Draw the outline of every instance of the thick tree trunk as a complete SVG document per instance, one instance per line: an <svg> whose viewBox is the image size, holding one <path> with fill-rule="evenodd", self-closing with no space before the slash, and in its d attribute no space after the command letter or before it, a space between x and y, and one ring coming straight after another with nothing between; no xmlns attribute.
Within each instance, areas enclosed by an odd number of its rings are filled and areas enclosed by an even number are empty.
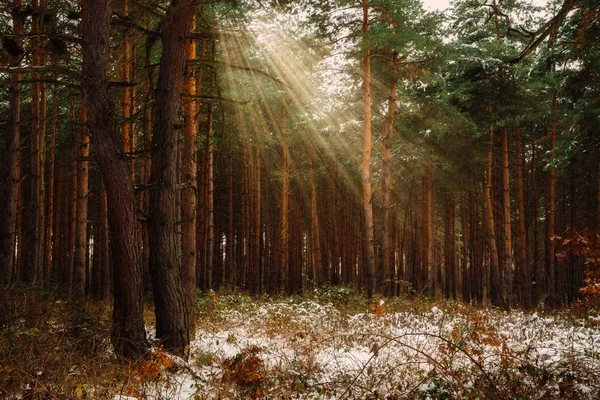
<svg viewBox="0 0 600 400"><path fill-rule="evenodd" d="M77 145L76 176L76 205L75 238L74 260L72 290L72 296L76 299L81 299L85 297L85 289L87 265L87 259L86 255L88 246L87 239L88 199L89 173L88 164L90 137L85 127L86 119L85 107L82 104L81 115L81 121L84 125L81 132L79 141L76 141Z"/></svg>
<svg viewBox="0 0 600 400"><path fill-rule="evenodd" d="M115 115L108 92L108 63L110 18L111 14L110 0L95 0L83 5L83 73L86 78L83 82L83 97L88 116L88 122L97 159L103 178L106 189L114 279L114 298L112 338L116 354L135 359L145 352L146 346L143 313L142 273L140 261L140 250L136 239L137 233L134 188L126 157L123 151L116 127Z"/></svg>
<svg viewBox="0 0 600 400"><path fill-rule="evenodd" d="M0 158L0 177L2 181L0 187L0 283L8 283L11 279L12 271L15 264L15 242L17 223L17 199L19 182L18 165L20 141L20 118L21 104L20 100L21 90L21 75L13 72L8 90L8 100L9 104L8 121L5 139L5 146ZM23 20L21 10L23 6L23 0L14 0L13 2L16 12L13 12L13 33L16 37L15 42L21 51L22 46L20 37L23 33ZM10 57L10 65L14 67L20 67L21 54L15 54Z"/></svg>
<svg viewBox="0 0 600 400"><path fill-rule="evenodd" d="M153 133L151 151L152 161L150 182L154 187L150 194L149 226L150 240L150 264L155 306L157 337L163 341L165 348L183 356L188 355L191 333L190 308L195 305L190 304L182 282L178 220L179 213L176 207L178 173L177 169L179 132L182 127L179 117L184 81L186 50L189 42L192 23L197 1L172 0L167 11L167 15L161 26L162 49L161 64L157 84L153 116Z"/></svg>
<svg viewBox="0 0 600 400"><path fill-rule="evenodd" d="M493 143L494 125L490 122L489 131L489 137L490 141L488 153L486 172L486 179L484 191L485 215L486 224L488 231L488 238L490 254L490 291L491 301L496 305L502 307L506 307L505 298L503 291L503 284L501 280L498 251L496 240L494 217L492 202L492 177L493 155Z"/></svg>
<svg viewBox="0 0 600 400"><path fill-rule="evenodd" d="M372 100L371 87L371 60L370 51L367 47L363 62L363 142L361 168L363 219L365 263L367 282L367 293L369 298L372 297L376 289L376 279L374 245L374 230L371 186L370 167L372 144L372 121L371 104ZM369 16L369 2L366 0L363 3L363 38L365 41L369 40L370 33Z"/></svg>

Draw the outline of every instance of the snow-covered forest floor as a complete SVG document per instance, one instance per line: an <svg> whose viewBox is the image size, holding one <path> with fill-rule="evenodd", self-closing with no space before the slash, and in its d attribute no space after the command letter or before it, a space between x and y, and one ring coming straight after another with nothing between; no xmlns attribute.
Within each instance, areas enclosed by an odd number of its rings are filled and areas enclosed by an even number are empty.
<svg viewBox="0 0 600 400"><path fill-rule="evenodd" d="M442 399L465 398L494 399L521 398L530 399L595 399L600 397L600 319L592 315L576 317L571 313L503 311L448 302L432 302L420 299L385 299L369 303L365 298L346 288L325 288L301 297L251 297L236 293L198 297L200 312L197 335L191 346L189 360L185 361L166 354L156 345L147 358L135 365L117 364L111 354L102 318L108 318L106 306L92 305L83 308L79 328L53 319L51 311L46 313L48 319L44 329L22 327L21 332L3 330L0 345L0 386L12 389L0 393L0 397L42 398L233 399L263 398L276 399ZM45 335L56 348L53 357L36 354L34 347ZM15 361L19 344L21 355L30 359ZM54 334L63 340L48 338ZM154 330L147 328L151 338Z"/></svg>

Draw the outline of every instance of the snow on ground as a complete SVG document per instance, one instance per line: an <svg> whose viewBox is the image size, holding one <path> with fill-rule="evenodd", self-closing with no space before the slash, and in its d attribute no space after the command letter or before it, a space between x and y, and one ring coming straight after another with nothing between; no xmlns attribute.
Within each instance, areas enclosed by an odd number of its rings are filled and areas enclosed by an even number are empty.
<svg viewBox="0 0 600 400"><path fill-rule="evenodd" d="M143 394L149 398L163 399L272 398L332 399L345 398L500 398L562 398L595 399L600 397L600 330L585 321L523 313L519 311L478 310L454 304L450 313L436 306L397 312L385 312L379 316L365 312L349 314L332 305L294 298L272 302L252 302L241 299L233 306L224 306L201 319L196 339L191 344L189 362L180 361L159 379L143 383Z"/></svg>

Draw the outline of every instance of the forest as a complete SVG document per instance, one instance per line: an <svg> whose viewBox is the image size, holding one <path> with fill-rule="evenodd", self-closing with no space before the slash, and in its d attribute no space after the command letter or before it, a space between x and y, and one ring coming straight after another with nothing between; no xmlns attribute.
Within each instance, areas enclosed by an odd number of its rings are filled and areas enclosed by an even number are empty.
<svg viewBox="0 0 600 400"><path fill-rule="evenodd" d="M591 0L407 0L3 0L0 8L0 397L10 399L120 399L299 398L330 399L597 398L600 394L600 89L600 4Z"/></svg>

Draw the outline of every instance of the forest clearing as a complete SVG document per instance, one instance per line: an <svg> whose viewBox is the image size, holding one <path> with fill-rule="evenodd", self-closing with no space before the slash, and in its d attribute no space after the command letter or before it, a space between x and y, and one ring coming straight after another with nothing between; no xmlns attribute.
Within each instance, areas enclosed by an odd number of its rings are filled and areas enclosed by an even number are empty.
<svg viewBox="0 0 600 400"><path fill-rule="evenodd" d="M153 346L139 363L115 362L109 339L110 312L107 304L90 302L73 318L73 307L42 300L37 303L49 308L30 325L15 323L10 335L5 332L0 338L4 347L20 347L21 359L12 359L0 368L6 398L171 399L410 399L504 399L508 398L555 399L596 399L600 393L600 316L583 316L571 313L506 311L451 302L431 302L423 298L401 298L369 300L352 289L343 287L325 287L300 296L273 298L266 296L253 297L239 293L210 294L198 298L199 317L196 339L191 342L187 361L165 352L156 339L153 326L146 328Z"/></svg>
<svg viewBox="0 0 600 400"><path fill-rule="evenodd" d="M246 399L594 399L599 397L600 235L600 4L589 0L3 0L0 13L0 398L19 399Z"/></svg>

